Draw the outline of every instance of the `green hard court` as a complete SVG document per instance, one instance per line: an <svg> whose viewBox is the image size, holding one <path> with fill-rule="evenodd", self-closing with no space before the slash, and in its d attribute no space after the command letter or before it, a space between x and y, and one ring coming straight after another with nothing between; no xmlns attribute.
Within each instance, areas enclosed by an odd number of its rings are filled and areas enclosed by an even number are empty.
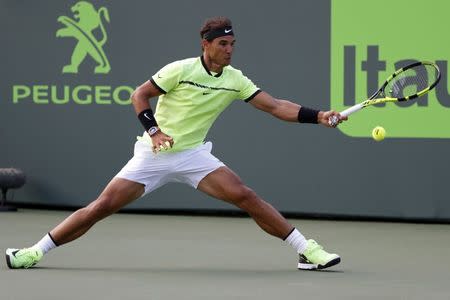
<svg viewBox="0 0 450 300"><path fill-rule="evenodd" d="M0 269L0 298L5 300L28 299L203 299L448 299L450 292L448 273L450 269L448 254L450 243L448 235L450 225L409 223L338 221L289 219L293 224L309 237L315 238L329 250L339 253L342 258L341 264L324 271L300 271L296 269L297 257L293 250L279 240L263 233L249 217L216 217L136 214L120 213L112 216L99 223L81 239L51 251L35 268L27 270L9 270L3 260ZM1 249L28 246L36 241L72 212L66 211L20 210L16 213L1 213L0 218Z"/></svg>

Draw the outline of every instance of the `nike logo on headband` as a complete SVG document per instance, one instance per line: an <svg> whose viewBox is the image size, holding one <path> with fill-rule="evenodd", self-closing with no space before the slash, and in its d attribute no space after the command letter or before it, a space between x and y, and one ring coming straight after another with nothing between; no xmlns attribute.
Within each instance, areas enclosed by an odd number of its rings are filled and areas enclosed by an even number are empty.
<svg viewBox="0 0 450 300"><path fill-rule="evenodd" d="M228 29L225 29L225 33L229 33L233 30L232 29L226 30Z"/></svg>

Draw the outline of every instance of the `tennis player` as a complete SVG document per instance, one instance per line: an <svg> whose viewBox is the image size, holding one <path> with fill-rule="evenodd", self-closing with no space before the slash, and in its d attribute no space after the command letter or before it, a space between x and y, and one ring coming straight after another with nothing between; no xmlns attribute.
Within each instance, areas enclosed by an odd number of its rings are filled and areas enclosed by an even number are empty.
<svg viewBox="0 0 450 300"><path fill-rule="evenodd" d="M234 100L243 100L256 108L284 121L320 124L329 128L328 119L332 116L337 116L340 124L344 119L336 112L311 109L286 100L277 99L260 89L239 70L230 66L235 40L231 21L224 17L215 17L205 21L200 32L203 53L200 57L190 58L173 62L165 66L148 80L136 89L132 95L132 103L139 119L145 129L145 133L135 144L133 157L111 181L97 199L84 208L79 209L58 225L33 246L22 249L6 249L6 258L9 268L29 268L39 262L50 250L74 240L86 233L95 223L116 212L127 204L169 182L183 182L213 197L230 203L247 212L264 231L283 240L297 251L300 258L298 269L321 269L333 266L340 262L340 257L336 254L329 254L317 243L312 238L308 240L275 209L244 184L234 172L211 153L212 144L204 141L209 129L222 111ZM149 99L159 96L155 115L149 104Z"/></svg>

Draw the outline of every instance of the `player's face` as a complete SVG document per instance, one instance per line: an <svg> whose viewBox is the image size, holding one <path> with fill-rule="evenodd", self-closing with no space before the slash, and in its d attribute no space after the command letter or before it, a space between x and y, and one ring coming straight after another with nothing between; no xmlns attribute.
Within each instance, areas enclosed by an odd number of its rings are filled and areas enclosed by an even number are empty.
<svg viewBox="0 0 450 300"><path fill-rule="evenodd" d="M220 66L226 66L230 64L235 42L234 36L222 36L224 37L219 37L210 42L206 42L205 49L206 53L211 61L212 62Z"/></svg>

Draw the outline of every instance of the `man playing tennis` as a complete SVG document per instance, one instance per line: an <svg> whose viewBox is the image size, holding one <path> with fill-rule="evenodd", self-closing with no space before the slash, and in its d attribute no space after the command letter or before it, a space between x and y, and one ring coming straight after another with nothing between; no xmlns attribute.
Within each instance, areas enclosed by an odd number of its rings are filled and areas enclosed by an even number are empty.
<svg viewBox="0 0 450 300"><path fill-rule="evenodd" d="M329 127L328 119L335 115L341 123L344 119L335 111L320 111L304 107L289 101L277 99L257 88L254 83L230 65L235 41L231 21L223 17L215 17L205 21L200 33L203 52L201 57L185 59L168 64L135 90L132 96L132 102L139 119L147 132L135 143L134 156L111 181L97 199L85 207L76 211L30 248L6 250L6 258L9 268L28 268L36 264L51 249L74 240L86 233L95 223L116 212L127 204L169 182L183 182L211 196L228 202L247 212L264 231L283 240L294 248L300 256L298 269L323 269L340 263L339 255L328 253L313 240L308 240L275 209L244 184L238 176L218 159L211 154L211 142L203 142L209 129L220 113L235 99L245 100L256 108L284 121L306 123L317 123ZM159 96L155 114L150 110L149 99Z"/></svg>

